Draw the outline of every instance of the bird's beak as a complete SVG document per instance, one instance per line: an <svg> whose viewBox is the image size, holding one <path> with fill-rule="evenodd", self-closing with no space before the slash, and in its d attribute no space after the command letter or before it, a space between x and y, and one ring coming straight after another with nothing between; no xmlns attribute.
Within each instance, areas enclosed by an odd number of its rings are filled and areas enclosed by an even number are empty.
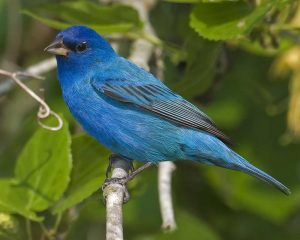
<svg viewBox="0 0 300 240"><path fill-rule="evenodd" d="M70 51L67 46L65 46L62 39L55 39L51 44L43 50L56 55L67 56Z"/></svg>

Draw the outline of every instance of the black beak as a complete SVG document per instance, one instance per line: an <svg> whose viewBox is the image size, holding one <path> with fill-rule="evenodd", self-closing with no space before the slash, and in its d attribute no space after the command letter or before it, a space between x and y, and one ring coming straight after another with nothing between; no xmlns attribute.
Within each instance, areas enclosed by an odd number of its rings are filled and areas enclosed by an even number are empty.
<svg viewBox="0 0 300 240"><path fill-rule="evenodd" d="M71 50L67 48L64 44L62 39L55 39L51 44L43 50L56 55L67 56L70 51Z"/></svg>

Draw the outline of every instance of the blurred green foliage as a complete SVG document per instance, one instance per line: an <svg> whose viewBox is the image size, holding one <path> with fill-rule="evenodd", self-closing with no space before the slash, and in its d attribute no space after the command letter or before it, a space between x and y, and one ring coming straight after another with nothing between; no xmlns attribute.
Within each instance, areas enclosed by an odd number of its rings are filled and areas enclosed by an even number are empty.
<svg viewBox="0 0 300 240"><path fill-rule="evenodd" d="M249 32L253 28L255 23L259 21L278 1L265 1L258 6L252 6L248 3L244 1L228 2L230 1L221 1L221 3L216 4L212 4L208 2L198 3L196 7L193 10L191 16L190 26L196 30L200 35L211 40L224 40L228 39L241 37Z"/></svg>
<svg viewBox="0 0 300 240"><path fill-rule="evenodd" d="M51 27L60 29L75 25L83 25L88 26L102 33L128 32L142 27L142 23L139 19L137 11L129 6L114 5L109 7L99 5L95 3L83 1L70 1L66 2L48 4L28 10L22 10L23 13L32 17ZM42 17L38 14L45 13L53 15L61 20L59 21Z"/></svg>
<svg viewBox="0 0 300 240"><path fill-rule="evenodd" d="M291 188L292 195L287 197L253 178L243 174L213 167L202 166L187 162L178 162L174 175L173 190L174 204L178 230L170 234L161 232L160 227L161 223L157 191L157 169L150 169L129 184L131 199L124 207L124 230L126 239L144 240L181 239L203 239L207 240L228 239L276 239L297 240L300 235L300 171L300 151L298 127L300 123L300 114L296 107L300 107L299 74L300 60L299 51L300 7L298 1L287 0L237 1L171 0L161 1L151 10L150 19L158 37L150 36L144 32L143 24L134 8L117 4L104 5L96 1L40 1L20 0L8 1L0 0L0 60L1 68L16 70L18 66L24 68L46 57L41 50L55 37L56 30L75 24L88 25L109 38L117 36L120 52L128 54L128 49L133 40L143 38L164 49L165 83L201 108L236 142L234 149L259 167L278 178ZM41 239L41 235L48 239L105 239L105 213L100 187L103 182L110 152L84 133L71 116L62 99L55 72L50 72L46 81L32 80L25 82L36 91L43 86L46 90L46 100L52 108L64 116L64 128L56 133L40 128L36 122L36 104L17 87L0 96L0 239L27 239L30 231L34 239ZM16 54L8 46L19 49ZM155 72L154 60L150 67ZM17 15L21 19L13 21ZM18 46L17 38L22 39Z"/></svg>

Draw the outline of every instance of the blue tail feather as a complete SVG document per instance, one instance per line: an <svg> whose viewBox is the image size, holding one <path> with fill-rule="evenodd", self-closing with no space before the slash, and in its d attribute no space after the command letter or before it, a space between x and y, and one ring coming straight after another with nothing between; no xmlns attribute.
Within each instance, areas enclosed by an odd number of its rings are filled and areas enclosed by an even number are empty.
<svg viewBox="0 0 300 240"><path fill-rule="evenodd" d="M284 185L280 182L266 173L256 167L252 165L248 162L244 160L244 164L238 166L239 170L249 174L275 187L282 192L287 195L288 195L291 193L289 189Z"/></svg>
<svg viewBox="0 0 300 240"><path fill-rule="evenodd" d="M212 165L243 172L255 177L273 186L288 196L291 193L289 189L280 182L266 173L254 166L238 154L232 150L226 145L218 139L208 134L199 132L193 132L193 138L185 138L183 142L188 142L188 144L182 144L181 148L185 155L185 159L191 159L191 160L205 164ZM197 141L189 141L189 139L196 139L200 139Z"/></svg>
<svg viewBox="0 0 300 240"><path fill-rule="evenodd" d="M227 168L235 170L241 171L257 178L273 186L285 194L288 195L291 193L289 189L284 185L280 182L263 171L254 166L247 161L236 153L231 150L230 149L231 154L226 155L230 158L226 161L213 161L213 164L218 166Z"/></svg>

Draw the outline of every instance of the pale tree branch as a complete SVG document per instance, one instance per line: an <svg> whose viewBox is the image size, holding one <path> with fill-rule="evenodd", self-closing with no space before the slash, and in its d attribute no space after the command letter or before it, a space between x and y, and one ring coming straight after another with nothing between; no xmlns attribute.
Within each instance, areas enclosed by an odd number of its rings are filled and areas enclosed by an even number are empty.
<svg viewBox="0 0 300 240"><path fill-rule="evenodd" d="M166 231L172 231L176 229L176 222L175 222L173 206L172 199L172 188L171 190L172 181L171 183L172 177L172 173L176 168L174 163L169 161L167 161L159 164L158 175L159 180L158 183L159 195L160 207L162 218L163 223L162 224L162 229Z"/></svg>
<svg viewBox="0 0 300 240"><path fill-rule="evenodd" d="M55 58L51 57L53 58L46 59L40 62L29 67L23 71L22 72L32 75L42 75L56 68L56 62ZM14 86L15 82L10 79L5 79L0 85L0 96L6 93ZM29 78L28 76L20 76L20 80L24 81L25 80Z"/></svg>
<svg viewBox="0 0 300 240"><path fill-rule="evenodd" d="M44 79L44 78L36 74L31 73L27 72L11 72L4 70L0 69L0 75L7 77L8 77L12 80L24 91L30 96L37 102L41 105L37 114L38 120L39 125L46 129L54 131L60 130L63 126L63 122L61 118L57 113L53 112L45 101L32 90L22 82L20 78L24 77L28 78L29 77L37 79ZM48 118L48 117L53 116L58 122L57 126L51 126L44 124L41 120Z"/></svg>
<svg viewBox="0 0 300 240"><path fill-rule="evenodd" d="M123 240L123 220L122 207L124 199L127 198L126 195L128 193L125 185L120 185L122 184L112 182L107 185L103 188L103 195L106 205L106 240ZM126 178L131 167L129 163L124 159L120 157L115 157L111 159L112 174L111 178Z"/></svg>

